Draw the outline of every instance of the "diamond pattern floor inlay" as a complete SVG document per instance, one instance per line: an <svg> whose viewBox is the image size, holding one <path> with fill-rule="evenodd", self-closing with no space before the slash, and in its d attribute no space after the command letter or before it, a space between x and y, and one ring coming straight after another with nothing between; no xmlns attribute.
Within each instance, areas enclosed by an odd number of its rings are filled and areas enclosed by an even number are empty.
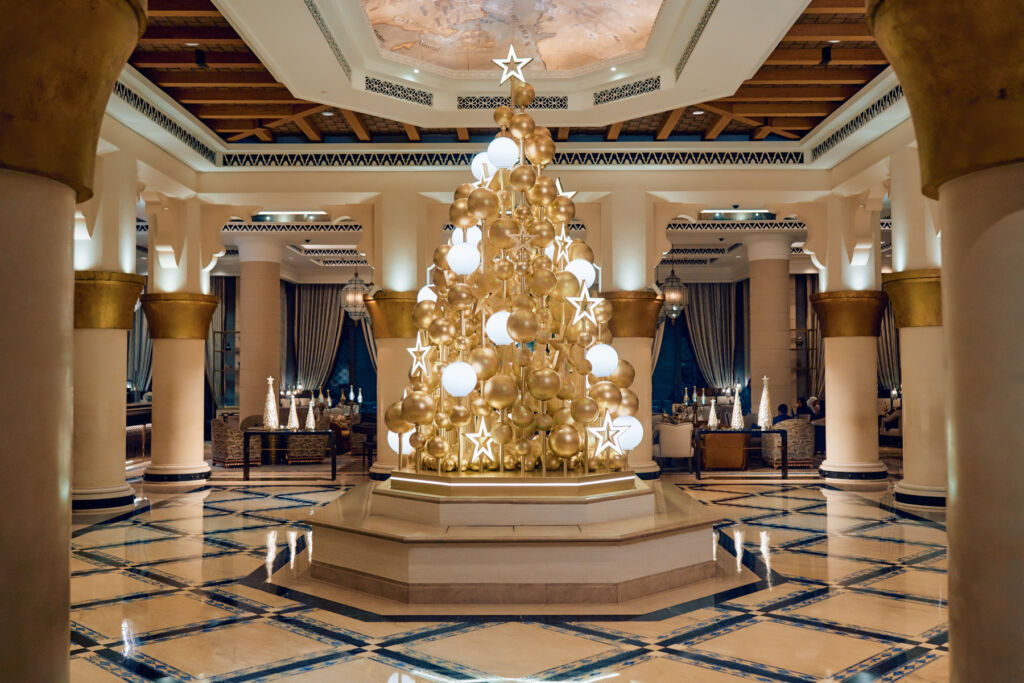
<svg viewBox="0 0 1024 683"><path fill-rule="evenodd" d="M777 484L679 485L702 504L718 506L728 518L718 526L718 558L733 564L739 542L749 582L733 581L711 595L640 614L585 611L540 616L457 612L398 616L268 583L268 576L283 570L307 571L310 536L302 519L352 485L209 485L160 499L104 522L75 520L71 552L71 680L77 683L111 681L370 681L382 683L433 683L449 681L619 681L634 683L658 681L778 681L935 682L948 681L946 537L944 525L897 511L877 495L837 491L810 484L781 482Z"/></svg>

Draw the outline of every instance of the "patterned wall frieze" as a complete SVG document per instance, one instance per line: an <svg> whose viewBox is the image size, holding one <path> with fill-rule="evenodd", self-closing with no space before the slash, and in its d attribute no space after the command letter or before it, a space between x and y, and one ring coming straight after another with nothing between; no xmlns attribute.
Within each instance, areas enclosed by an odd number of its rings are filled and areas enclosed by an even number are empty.
<svg viewBox="0 0 1024 683"><path fill-rule="evenodd" d="M770 231L799 230L806 229L806 225L802 221L796 220L786 221L700 221L692 222L672 221L666 227L666 231Z"/></svg>
<svg viewBox="0 0 1024 683"><path fill-rule="evenodd" d="M368 261L364 258L331 258L317 259L310 259L313 263L322 267L369 267Z"/></svg>
<svg viewBox="0 0 1024 683"><path fill-rule="evenodd" d="M296 254L308 257L319 257L362 258L365 256L353 248L324 248L308 249L295 245L288 245L289 249Z"/></svg>
<svg viewBox="0 0 1024 683"><path fill-rule="evenodd" d="M433 93L427 91L369 76L365 76L365 87L366 91L375 93L407 101L429 107L433 107Z"/></svg>
<svg viewBox="0 0 1024 683"><path fill-rule="evenodd" d="M169 117L159 108L118 80L114 85L113 94L181 141L191 149L212 163L216 163L217 159L216 152Z"/></svg>
<svg viewBox="0 0 1024 683"><path fill-rule="evenodd" d="M710 265L714 263L719 259L715 258L665 258L660 261L659 265L666 265L670 266L679 265Z"/></svg>
<svg viewBox="0 0 1024 683"><path fill-rule="evenodd" d="M290 223L263 222L229 222L224 225L222 232L232 233L265 232L355 232L363 230L360 224L347 223L304 222Z"/></svg>
<svg viewBox="0 0 1024 683"><path fill-rule="evenodd" d="M880 229L884 231L892 229L892 222L891 218L889 219L880 219Z"/></svg>
<svg viewBox="0 0 1024 683"><path fill-rule="evenodd" d="M667 152L566 152L556 153L553 165L560 166L636 166L641 167L664 166L681 166L726 165L731 166L800 165L804 162L803 152L715 152L669 151Z"/></svg>
<svg viewBox="0 0 1024 683"><path fill-rule="evenodd" d="M719 0L709 0L698 24L691 36L689 41L678 61L675 67L675 78L678 80L689 59L697 45L704 30L709 22L714 11L718 4Z"/></svg>
<svg viewBox="0 0 1024 683"><path fill-rule="evenodd" d="M224 255L226 257L234 256L238 256L239 252L238 247L226 247Z"/></svg>
<svg viewBox="0 0 1024 683"><path fill-rule="evenodd" d="M318 8L315 0L304 0L306 6L324 38L328 44L339 65L346 74L351 81L351 67L348 61L329 28L328 28L325 20Z"/></svg>
<svg viewBox="0 0 1024 683"><path fill-rule="evenodd" d="M902 86L897 85L877 100L863 110L853 118L822 141L811 150L811 160L815 160L840 143L884 111L899 101L904 97Z"/></svg>
<svg viewBox="0 0 1024 683"><path fill-rule="evenodd" d="M689 248L683 248L678 247L670 249L666 255L722 255L728 252L726 247L711 247Z"/></svg>
<svg viewBox="0 0 1024 683"><path fill-rule="evenodd" d="M509 96L457 96L457 110L490 110L500 106L510 106L511 101ZM537 95L529 109L552 110L563 110L568 109L568 95Z"/></svg>
<svg viewBox="0 0 1024 683"><path fill-rule="evenodd" d="M595 106L660 90L661 86L661 76L654 76L648 78L594 92L593 95L593 103Z"/></svg>
<svg viewBox="0 0 1024 683"><path fill-rule="evenodd" d="M138 218L136 220L136 231L142 233L147 233L149 229L148 221Z"/></svg>

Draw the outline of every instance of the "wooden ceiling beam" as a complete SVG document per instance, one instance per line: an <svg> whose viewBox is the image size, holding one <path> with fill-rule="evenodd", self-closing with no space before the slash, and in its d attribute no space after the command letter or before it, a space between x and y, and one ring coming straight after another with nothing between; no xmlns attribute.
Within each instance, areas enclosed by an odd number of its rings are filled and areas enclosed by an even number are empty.
<svg viewBox="0 0 1024 683"><path fill-rule="evenodd" d="M826 23L803 24L799 23L793 25L781 41L818 42L836 40L843 41L874 42L874 37L865 23L832 24Z"/></svg>
<svg viewBox="0 0 1024 683"><path fill-rule="evenodd" d="M674 130L681 116L684 112L686 108L677 108L667 113L655 136L655 140L665 140Z"/></svg>
<svg viewBox="0 0 1024 683"><path fill-rule="evenodd" d="M269 72L243 71L180 71L145 70L145 75L153 82L161 88L172 88L176 87L193 88L211 87L234 88L263 87L284 88Z"/></svg>
<svg viewBox="0 0 1024 683"><path fill-rule="evenodd" d="M147 11L148 17L220 17L221 13L213 5L209 0L149 0Z"/></svg>
<svg viewBox="0 0 1024 683"><path fill-rule="evenodd" d="M778 48L769 55L764 64L766 66L814 66L823 63L823 50L818 48ZM845 48L833 47L829 52L828 65L887 65L888 61L882 51L877 48Z"/></svg>
<svg viewBox="0 0 1024 683"><path fill-rule="evenodd" d="M294 122L310 142L323 142L323 135L313 126L308 117L304 116L301 116L294 119Z"/></svg>
<svg viewBox="0 0 1024 683"><path fill-rule="evenodd" d="M456 132L458 141L463 142L469 142L469 135L468 128L456 128Z"/></svg>
<svg viewBox="0 0 1024 683"><path fill-rule="evenodd" d="M865 14L865 3L857 0L812 0L808 6L804 9L803 13L808 15L827 14Z"/></svg>
<svg viewBox="0 0 1024 683"><path fill-rule="evenodd" d="M264 89L248 88L244 89L194 88L184 89L172 88L167 90L169 95L182 104L198 104L267 103L306 103L306 101L295 97L285 89Z"/></svg>
<svg viewBox="0 0 1024 683"><path fill-rule="evenodd" d="M620 135L623 124L623 122L617 122L608 127L605 137L606 141L616 141Z"/></svg>
<svg viewBox="0 0 1024 683"><path fill-rule="evenodd" d="M835 105L827 102L791 102L781 103L767 102L765 103L735 103L732 108L735 113L749 116L768 117L781 117L828 116L835 109Z"/></svg>
<svg viewBox="0 0 1024 683"><path fill-rule="evenodd" d="M255 131L255 134L258 139L264 142L274 142L274 135L269 131L265 129L260 128Z"/></svg>
<svg viewBox="0 0 1024 683"><path fill-rule="evenodd" d="M210 124L211 129L218 134L233 133L248 131L252 131L259 127L259 121L256 119L213 119Z"/></svg>
<svg viewBox="0 0 1024 683"><path fill-rule="evenodd" d="M418 128L414 125L406 123L402 123L409 141L414 142L421 142L421 136Z"/></svg>
<svg viewBox="0 0 1024 683"><path fill-rule="evenodd" d="M755 128L751 135L751 140L761 140L768 136L773 130L771 126L766 125Z"/></svg>
<svg viewBox="0 0 1024 683"><path fill-rule="evenodd" d="M700 107L713 113L732 118L744 124L756 127L767 125L763 119L736 113L732 110L733 105L711 102L700 104ZM782 129L770 126L772 132L783 137L790 139L799 139L800 136Z"/></svg>
<svg viewBox="0 0 1024 683"><path fill-rule="evenodd" d="M846 84L859 85L866 83L877 75L877 69L825 69L811 68L805 69L793 68L792 69L764 67L745 83L756 85L798 85L803 84L842 85Z"/></svg>
<svg viewBox="0 0 1024 683"><path fill-rule="evenodd" d="M230 142L236 141L252 135L259 135L261 131L278 127L287 123L294 122L303 130L302 125L298 123L299 119L318 114L332 108L327 105L314 105L303 107L298 109L292 108L287 114L262 125L258 125L246 131L242 131L237 134L227 139Z"/></svg>
<svg viewBox="0 0 1024 683"><path fill-rule="evenodd" d="M367 142L371 139L369 134L358 114L348 109L338 109L359 141L363 142Z"/></svg>
<svg viewBox="0 0 1024 683"><path fill-rule="evenodd" d="M182 51L155 51L137 50L129 57L129 63L134 67L140 69L165 69L170 68L177 69L198 68L211 69L232 69L242 67L262 67L262 63L254 54L247 52L204 52L205 65L201 66L197 62L196 49L187 49Z"/></svg>
<svg viewBox="0 0 1024 683"><path fill-rule="evenodd" d="M805 117L807 118L793 117L781 117L775 118L774 117L766 119L766 124L773 128L780 130L811 130L821 122L822 118Z"/></svg>
<svg viewBox="0 0 1024 683"><path fill-rule="evenodd" d="M723 132L732 119L733 117L723 112L721 113L717 113L718 118L703 134L703 140L708 141L713 141Z"/></svg>
<svg viewBox="0 0 1024 683"><path fill-rule="evenodd" d="M568 140L571 129L570 127L559 127L557 130L557 141L564 141Z"/></svg>
<svg viewBox="0 0 1024 683"><path fill-rule="evenodd" d="M731 96L718 99L717 102L733 102L737 101L760 102L817 101L829 101L844 102L858 92L859 88L851 86L796 86L792 87L778 86L771 87L765 86L742 86Z"/></svg>
<svg viewBox="0 0 1024 683"><path fill-rule="evenodd" d="M198 105L190 109L194 115L201 119L227 119L250 118L273 118L289 116L294 113L294 106L289 104L232 104L228 105Z"/></svg>
<svg viewBox="0 0 1024 683"><path fill-rule="evenodd" d="M202 48L210 45L245 47L245 41L229 26L172 26L150 25L139 40L139 45L160 44L184 45L188 43L199 43L198 47Z"/></svg>

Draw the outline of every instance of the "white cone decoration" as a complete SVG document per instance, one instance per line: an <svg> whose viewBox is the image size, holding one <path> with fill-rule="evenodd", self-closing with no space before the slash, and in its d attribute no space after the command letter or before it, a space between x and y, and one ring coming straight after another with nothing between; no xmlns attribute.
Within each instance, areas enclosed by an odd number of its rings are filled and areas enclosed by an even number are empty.
<svg viewBox="0 0 1024 683"><path fill-rule="evenodd" d="M707 428L710 430L719 430L719 422L716 403L717 402L716 398L712 398L711 403Z"/></svg>
<svg viewBox="0 0 1024 683"><path fill-rule="evenodd" d="M758 413L758 425L763 430L771 429L772 425L772 412L768 385L769 377L763 376L763 388Z"/></svg>
<svg viewBox="0 0 1024 683"><path fill-rule="evenodd" d="M315 405L313 400L311 398L308 408L305 424L305 430L316 430L315 409Z"/></svg>
<svg viewBox="0 0 1024 683"><path fill-rule="evenodd" d="M299 430L299 424L294 394L292 394L291 398L289 414L287 426L289 430Z"/></svg>
<svg viewBox="0 0 1024 683"><path fill-rule="evenodd" d="M744 429L744 424L740 396L740 385L737 384L735 390L732 416L731 421L731 428L734 430L740 430Z"/></svg>
<svg viewBox="0 0 1024 683"><path fill-rule="evenodd" d="M267 382L268 386L263 419L263 426L267 429L280 429L278 411L278 399L273 386L273 377L268 377Z"/></svg>

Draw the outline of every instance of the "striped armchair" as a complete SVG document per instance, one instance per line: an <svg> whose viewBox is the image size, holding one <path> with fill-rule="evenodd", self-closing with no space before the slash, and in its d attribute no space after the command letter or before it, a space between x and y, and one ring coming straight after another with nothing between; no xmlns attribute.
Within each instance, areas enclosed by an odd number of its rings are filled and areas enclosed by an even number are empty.
<svg viewBox="0 0 1024 683"><path fill-rule="evenodd" d="M775 424L773 428L785 430L787 434L788 454L788 467L814 467L819 463L814 454L814 428L809 422L802 419L788 419ZM762 458L766 464L776 468L781 468L782 459L781 434L763 434L761 438L762 448Z"/></svg>
<svg viewBox="0 0 1024 683"><path fill-rule="evenodd" d="M243 463L243 431L239 427L237 416L225 416L218 417L211 421L211 451L214 464L226 467L241 467ZM256 447L250 449L250 466L259 466L261 459L260 450L257 443Z"/></svg>

